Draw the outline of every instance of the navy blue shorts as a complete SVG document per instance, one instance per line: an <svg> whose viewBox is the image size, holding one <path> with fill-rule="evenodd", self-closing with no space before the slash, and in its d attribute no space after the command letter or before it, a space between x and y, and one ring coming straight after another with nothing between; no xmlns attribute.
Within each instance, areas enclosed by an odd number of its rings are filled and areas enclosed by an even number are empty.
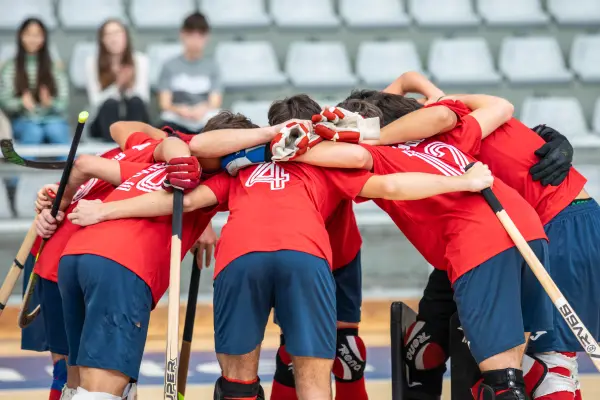
<svg viewBox="0 0 600 400"><path fill-rule="evenodd" d="M84 254L63 256L59 265L59 286L62 297L69 351L69 364L94 368L116 370L137 381L147 335L152 303L152 297L150 289L142 279L125 267L109 259L97 255Z"/></svg>
<svg viewBox="0 0 600 400"><path fill-rule="evenodd" d="M31 351L44 352L49 350L45 328L44 313L43 309L30 325L21 331L21 349ZM27 286L35 261L35 255L29 254L24 265L23 276L23 293L25 293ZM41 298L39 290L34 290L34 291L30 305L30 310L32 310L41 303Z"/></svg>
<svg viewBox="0 0 600 400"><path fill-rule="evenodd" d="M549 254L551 266L551 276L569 303L595 338L600 340L600 320L599 316L600 304L600 208L596 201L592 200L579 204L573 204L567 207L545 226L546 233L550 241L549 248ZM568 352L581 351L581 346L557 310L553 309L555 325L553 331L541 332L531 336L528 351L535 353L553 351L563 351Z"/></svg>
<svg viewBox="0 0 600 400"><path fill-rule="evenodd" d="M44 325L48 347L53 354L68 355L68 345L64 322L63 313L62 298L57 283L40 277L38 281L36 289L39 293L41 297L41 309L43 313L48 318L43 318Z"/></svg>
<svg viewBox="0 0 600 400"><path fill-rule="evenodd" d="M219 273L214 282L214 310L215 348L217 353L236 355L246 354L252 351L263 341L265 328L272 308L276 311L280 326L286 338L286 348L290 355L331 359L335 357L336 328L335 283L327 261L321 258L302 252L286 250L271 252L252 252L237 258L229 264Z"/></svg>
<svg viewBox="0 0 600 400"><path fill-rule="evenodd" d="M361 319L362 289L362 280L361 253L359 251L355 258L347 265L333 271L333 275L336 286L336 295L337 321L351 323L359 323Z"/></svg>
<svg viewBox="0 0 600 400"><path fill-rule="evenodd" d="M524 332L532 332L550 330L553 325L552 303L539 282L516 248L513 247L495 256L458 278L453 286L455 299L461 323L466 337L470 342L470 350L478 364L493 356L525 343ZM542 239L528 242L539 259L547 268L549 264L547 242Z"/></svg>

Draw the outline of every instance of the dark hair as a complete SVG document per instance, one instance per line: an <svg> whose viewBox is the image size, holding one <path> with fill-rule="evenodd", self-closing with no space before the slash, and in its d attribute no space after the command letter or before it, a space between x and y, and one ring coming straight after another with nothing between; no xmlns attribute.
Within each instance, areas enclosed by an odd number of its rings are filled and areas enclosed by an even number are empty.
<svg viewBox="0 0 600 400"><path fill-rule="evenodd" d="M49 50L48 41L48 35L47 28L40 19L34 18L27 18L19 27L16 39L17 41L17 52L15 62L15 73L14 86L15 94L21 96L26 92L30 90L29 85L29 77L25 66L26 56L26 51L23 45L22 38L23 33L30 25L35 24L39 25L44 35L44 41L37 54L37 86L33 95L35 99L39 101L39 91L41 86L46 86L49 91L51 96L56 96L57 92L57 86L52 71L52 62Z"/></svg>
<svg viewBox="0 0 600 400"><path fill-rule="evenodd" d="M375 95L379 94L380 92L376 90L353 90L350 94L345 100L351 100L353 99L364 100L374 96Z"/></svg>
<svg viewBox="0 0 600 400"><path fill-rule="evenodd" d="M252 121L242 114L238 113L233 113L230 111L221 111L216 115L208 120L208 121L202 130L202 132L206 132L214 130L225 129L245 129L258 128L258 125L252 123Z"/></svg>
<svg viewBox="0 0 600 400"><path fill-rule="evenodd" d="M268 112L268 120L270 125L277 125L293 118L310 120L314 114L319 114L322 110L320 105L306 94L298 94L272 103Z"/></svg>
<svg viewBox="0 0 600 400"><path fill-rule="evenodd" d="M210 32L210 27L206 18L201 12L195 12L185 18L181 28L181 31L190 33L195 32L202 34L206 34Z"/></svg>
<svg viewBox="0 0 600 400"><path fill-rule="evenodd" d="M373 118L378 117L380 120L380 126L383 122L383 115L382 111L378 107L371 103L367 101L358 99L347 99L342 102L336 106L357 113L366 118Z"/></svg>
<svg viewBox="0 0 600 400"><path fill-rule="evenodd" d="M382 126L385 126L409 113L417 110L423 107L422 105L418 103L415 99L399 95L381 92L364 100L380 108L383 114L383 122Z"/></svg>
<svg viewBox="0 0 600 400"><path fill-rule="evenodd" d="M105 89L116 81L116 76L111 65L111 56L103 43L104 31L107 25L111 23L116 23L122 27L126 36L126 45L120 60L122 66L134 66L134 62L130 34L128 28L120 21L116 19L108 19L99 27L97 37L99 53L98 56L98 75L101 88Z"/></svg>

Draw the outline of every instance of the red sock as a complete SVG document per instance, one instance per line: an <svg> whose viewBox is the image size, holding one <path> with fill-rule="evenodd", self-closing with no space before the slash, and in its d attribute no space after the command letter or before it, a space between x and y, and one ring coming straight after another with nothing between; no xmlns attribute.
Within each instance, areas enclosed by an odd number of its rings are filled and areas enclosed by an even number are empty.
<svg viewBox="0 0 600 400"><path fill-rule="evenodd" d="M345 382L336 380L335 383L336 392L335 399L338 400L368 400L368 395L366 389L365 378L363 377L358 380L353 382Z"/></svg>
<svg viewBox="0 0 600 400"><path fill-rule="evenodd" d="M54 389L51 389L50 392L49 396L49 400L60 400L60 399L62 392L58 390Z"/></svg>
<svg viewBox="0 0 600 400"><path fill-rule="evenodd" d="M297 395L295 387L290 387L282 384L276 381L273 381L272 389L271 394L270 400L297 400Z"/></svg>

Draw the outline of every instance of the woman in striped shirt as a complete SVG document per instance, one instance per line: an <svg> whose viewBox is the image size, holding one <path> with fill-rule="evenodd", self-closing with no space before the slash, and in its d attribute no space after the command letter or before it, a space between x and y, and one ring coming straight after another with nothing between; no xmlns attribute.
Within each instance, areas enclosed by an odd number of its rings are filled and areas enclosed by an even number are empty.
<svg viewBox="0 0 600 400"><path fill-rule="evenodd" d="M7 62L0 71L0 107L11 117L14 139L20 143L33 145L44 143L50 143L61 144L70 142L69 128L66 119L66 115L68 103L68 83L66 75L59 64L52 62L49 49L47 30L41 20L34 18L29 18L22 23L17 33L17 51L16 58Z"/></svg>

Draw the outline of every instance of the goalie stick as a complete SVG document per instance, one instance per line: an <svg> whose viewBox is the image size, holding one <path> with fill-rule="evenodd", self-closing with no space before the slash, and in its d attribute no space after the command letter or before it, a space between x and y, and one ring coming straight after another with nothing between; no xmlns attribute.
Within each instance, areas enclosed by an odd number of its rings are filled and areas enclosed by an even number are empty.
<svg viewBox="0 0 600 400"><path fill-rule="evenodd" d="M18 165L30 168L48 170L64 170L67 165L67 161L54 161L44 162L24 159L15 151L12 139L2 139L0 142L0 148L4 157L6 161L12 164Z"/></svg>

